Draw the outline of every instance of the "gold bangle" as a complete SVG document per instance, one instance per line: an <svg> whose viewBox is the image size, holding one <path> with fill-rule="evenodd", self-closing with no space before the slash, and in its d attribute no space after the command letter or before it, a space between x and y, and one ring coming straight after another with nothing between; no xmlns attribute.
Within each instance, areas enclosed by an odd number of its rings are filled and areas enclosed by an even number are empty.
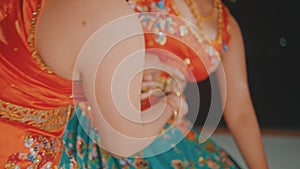
<svg viewBox="0 0 300 169"><path fill-rule="evenodd" d="M169 119L168 122L174 124L176 124L176 120L178 116L178 112L179 111L175 110L174 109L172 118ZM164 127L160 130L160 133L158 133L164 135L167 129Z"/></svg>
<svg viewBox="0 0 300 169"><path fill-rule="evenodd" d="M171 110L173 110L173 114L172 117L168 120L168 124L169 123L173 125L176 124L176 121L179 115L179 111L173 107L172 103L168 102L168 103L170 106ZM160 131L160 134L164 135L166 131L166 128L163 127Z"/></svg>
<svg viewBox="0 0 300 169"><path fill-rule="evenodd" d="M175 92L176 96L181 97L182 96L181 92L176 92L176 94Z"/></svg>
<svg viewBox="0 0 300 169"><path fill-rule="evenodd" d="M173 113L171 117L169 118L168 122L173 122L174 120L174 118L175 120L178 115L178 112L175 108L173 104L174 103L172 103L169 101L167 101L167 103L169 106L171 111L174 111L171 113Z"/></svg>
<svg viewBox="0 0 300 169"><path fill-rule="evenodd" d="M173 112L173 121L177 121L176 120L178 116L178 112L179 111L175 110Z"/></svg>

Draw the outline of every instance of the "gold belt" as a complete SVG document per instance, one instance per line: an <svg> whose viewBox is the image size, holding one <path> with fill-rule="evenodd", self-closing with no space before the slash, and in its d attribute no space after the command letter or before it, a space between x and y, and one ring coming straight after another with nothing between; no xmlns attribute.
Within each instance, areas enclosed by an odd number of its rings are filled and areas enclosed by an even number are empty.
<svg viewBox="0 0 300 169"><path fill-rule="evenodd" d="M19 122L50 132L54 132L57 131L66 125L67 121L68 121L72 114L74 109L73 105L70 105L53 109L47 110L41 110L24 107L0 100L0 118L8 119L9 120Z"/></svg>

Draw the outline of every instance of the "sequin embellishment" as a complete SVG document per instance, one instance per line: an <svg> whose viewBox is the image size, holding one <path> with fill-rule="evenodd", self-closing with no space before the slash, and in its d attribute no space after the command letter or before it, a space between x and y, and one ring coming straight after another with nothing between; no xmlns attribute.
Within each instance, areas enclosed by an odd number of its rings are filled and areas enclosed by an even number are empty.
<svg viewBox="0 0 300 169"><path fill-rule="evenodd" d="M67 122L73 111L73 106L71 105L68 106L55 109L45 110L40 110L24 107L3 101L0 100L0 117L3 118L13 121L21 122L31 126L36 127L43 130L51 132L54 132L60 129L65 126Z"/></svg>
<svg viewBox="0 0 300 169"><path fill-rule="evenodd" d="M24 145L28 150L28 152L20 152L12 154L9 158L5 166L5 169L19 169L25 165L27 169L34 169L43 168L45 169L58 168L58 166L53 166L53 164L57 164L58 162L59 161L55 161L61 154L60 150L62 145L62 140L58 138L54 138L42 136L37 134L29 134L25 136L24 141Z"/></svg>

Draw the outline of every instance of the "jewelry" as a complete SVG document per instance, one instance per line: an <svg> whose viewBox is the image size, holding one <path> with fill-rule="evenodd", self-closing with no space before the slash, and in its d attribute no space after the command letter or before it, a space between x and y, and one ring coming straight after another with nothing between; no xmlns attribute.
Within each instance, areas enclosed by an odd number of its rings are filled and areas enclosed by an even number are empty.
<svg viewBox="0 0 300 169"><path fill-rule="evenodd" d="M170 120L171 123L175 123L173 122L177 123L175 122L179 120L176 119L180 116L179 112L180 113L178 109L176 107L175 109L174 103L170 102L172 101L167 101L167 102L170 106L173 112L172 118Z"/></svg>
<svg viewBox="0 0 300 169"><path fill-rule="evenodd" d="M173 121L176 121L178 116L178 112L179 111L175 110L173 112Z"/></svg>
<svg viewBox="0 0 300 169"><path fill-rule="evenodd" d="M198 21L204 22L209 20L213 18L218 9L218 2L219 2L218 0L214 0L214 4L213 9L210 14L206 15L208 16L203 16L199 15L199 14L196 7L195 2L192 0L185 0L185 1L194 15L194 13L197 14L195 17Z"/></svg>
<svg viewBox="0 0 300 169"><path fill-rule="evenodd" d="M89 105L88 104L87 109L90 113L92 110L91 106Z"/></svg>
<svg viewBox="0 0 300 169"><path fill-rule="evenodd" d="M175 125L179 120L177 120L177 119L179 115L179 111L172 106L172 104L169 104L173 111L173 115L172 116L168 121L168 123ZM160 131L160 134L165 134L165 133L168 128L163 127Z"/></svg>
<svg viewBox="0 0 300 169"><path fill-rule="evenodd" d="M214 3L213 11L208 15L206 16L201 16L196 8L196 7L195 3L191 0L185 0L185 1L190 9L191 12L197 21L197 26L203 33L202 28L202 23L209 20L214 16L217 11L218 15L218 28L217 35L216 39L210 40L213 45L222 44L222 38L224 26L223 15L223 11L222 4L220 0L215 0ZM181 13L180 12L177 8L174 1L173 2L173 8L177 16L182 17Z"/></svg>
<svg viewBox="0 0 300 169"><path fill-rule="evenodd" d="M213 11L216 11L218 12L218 27L217 38L213 40L212 41L213 44L222 43L223 25L224 25L223 20L223 14L222 5L220 0L215 0L214 3ZM187 3L190 2L190 6L188 3L190 10L194 16L197 20L197 24L198 28L202 31L202 22L206 21L211 18L214 15L211 15L211 17L201 17L201 16L197 10L196 7L195 3L191 0L185 0ZM206 19L201 19L204 18ZM211 12L213 13L215 12Z"/></svg>

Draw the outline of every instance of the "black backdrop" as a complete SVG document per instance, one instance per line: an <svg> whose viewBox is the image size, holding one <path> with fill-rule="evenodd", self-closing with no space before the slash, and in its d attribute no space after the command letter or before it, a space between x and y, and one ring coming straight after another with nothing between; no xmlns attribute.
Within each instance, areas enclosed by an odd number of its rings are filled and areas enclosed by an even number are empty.
<svg viewBox="0 0 300 169"><path fill-rule="evenodd" d="M299 61L300 56L299 51L300 29L299 25L300 17L299 13L300 11L296 1L289 0L285 1L263 0L224 0L223 2L227 5L233 15L239 23L244 37L247 59L248 78L253 101L261 127L265 129L281 129L300 130L300 101L299 97L300 95L299 70L300 66ZM201 125L205 119L209 105L207 102L209 85L209 81L207 80L198 84L201 95L201 104L196 124ZM223 119L219 126L225 126Z"/></svg>

